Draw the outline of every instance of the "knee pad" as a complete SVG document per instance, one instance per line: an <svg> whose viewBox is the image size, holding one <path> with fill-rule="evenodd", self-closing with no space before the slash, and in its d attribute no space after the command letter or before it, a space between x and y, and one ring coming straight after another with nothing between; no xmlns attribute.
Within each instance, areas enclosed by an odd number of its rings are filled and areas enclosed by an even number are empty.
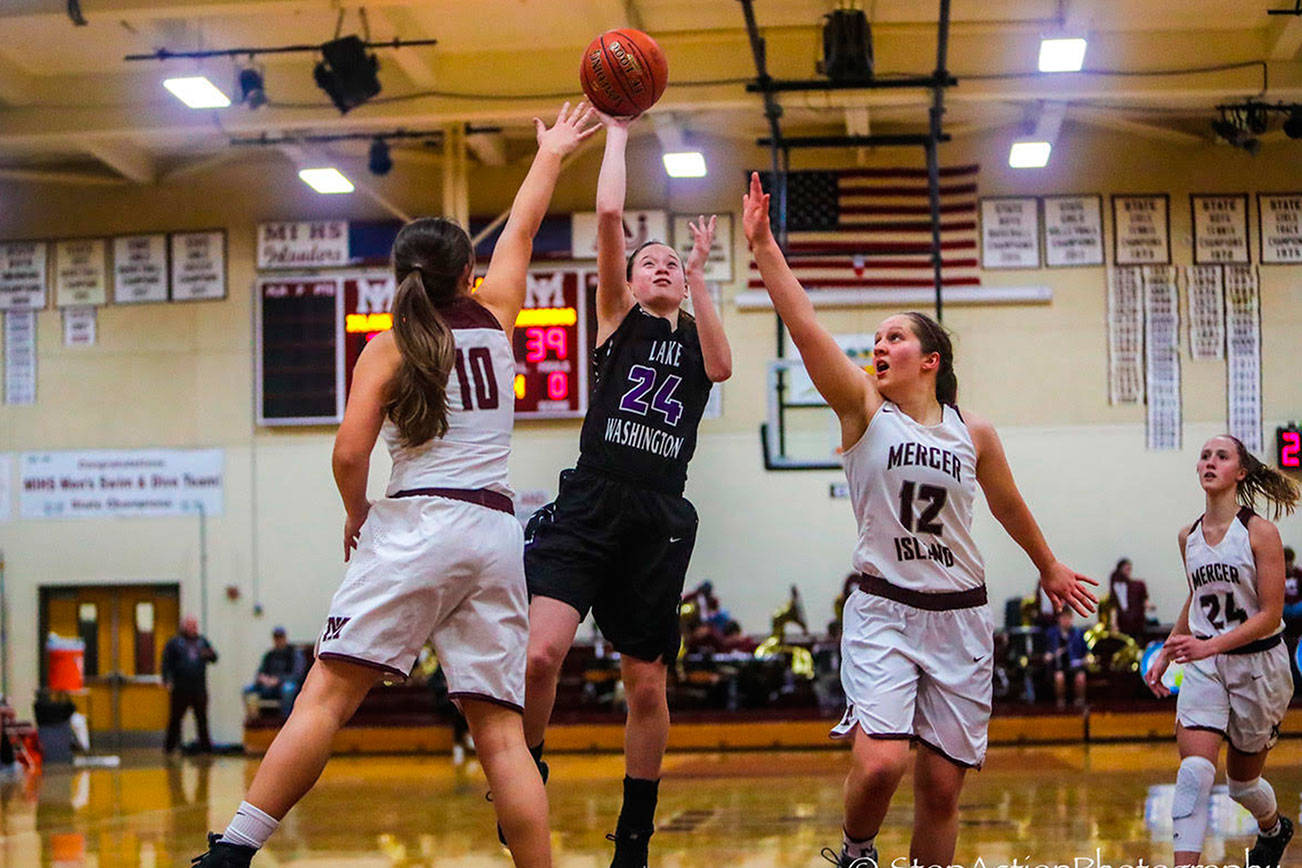
<svg viewBox="0 0 1302 868"><path fill-rule="evenodd" d="M1228 792L1231 798L1250 812L1255 818L1262 819L1271 817L1277 810L1277 801L1272 786L1263 778L1259 777L1251 781L1242 782L1228 779Z"/></svg>
<svg viewBox="0 0 1302 868"><path fill-rule="evenodd" d="M1172 809L1174 850L1181 852L1201 852L1209 819L1210 796L1215 777L1215 765L1204 757L1186 757L1180 765L1174 790Z"/></svg>

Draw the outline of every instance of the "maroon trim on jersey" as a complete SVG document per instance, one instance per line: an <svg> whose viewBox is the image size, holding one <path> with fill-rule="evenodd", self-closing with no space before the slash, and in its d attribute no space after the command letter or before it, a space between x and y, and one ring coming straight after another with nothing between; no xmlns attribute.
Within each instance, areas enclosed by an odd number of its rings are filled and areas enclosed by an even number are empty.
<svg viewBox="0 0 1302 868"><path fill-rule="evenodd" d="M1275 634L1219 653L1231 655L1239 655L1256 653L1272 649L1282 641L1282 633ZM1197 636L1196 638L1205 641L1213 637L1207 636Z"/></svg>
<svg viewBox="0 0 1302 868"><path fill-rule="evenodd" d="M978 769L982 768L980 763L971 763L960 760L947 753L939 747L920 737L914 736L916 743L930 750L955 765L967 769Z"/></svg>
<svg viewBox="0 0 1302 868"><path fill-rule="evenodd" d="M1243 525L1248 530L1250 520L1255 514L1254 510L1247 506L1242 506L1237 512L1236 517Z"/></svg>
<svg viewBox="0 0 1302 868"><path fill-rule="evenodd" d="M919 609L930 611L944 611L971 608L987 604L988 599L987 591L984 585L960 591L934 592L922 592L897 586L880 577L861 573L856 580L858 587L866 593L888 599Z"/></svg>
<svg viewBox="0 0 1302 868"><path fill-rule="evenodd" d="M404 679L408 678L410 673L384 664L346 654L329 651L316 653L317 659L334 659L353 664L358 665L396 675Z"/></svg>
<svg viewBox="0 0 1302 868"><path fill-rule="evenodd" d="M439 310L439 314L450 329L459 329L487 328L505 331L495 315L474 298L469 296L462 296Z"/></svg>
<svg viewBox="0 0 1302 868"><path fill-rule="evenodd" d="M517 704L486 694L476 692L460 691L448 693L449 698L456 700L467 699L481 701L509 709L517 712L523 714L523 707Z"/></svg>
<svg viewBox="0 0 1302 868"><path fill-rule="evenodd" d="M424 488L406 489L391 496L395 498L418 497L440 497L469 503L490 508L514 516L514 505L512 499L498 492L484 489L458 489L433 487L435 488Z"/></svg>

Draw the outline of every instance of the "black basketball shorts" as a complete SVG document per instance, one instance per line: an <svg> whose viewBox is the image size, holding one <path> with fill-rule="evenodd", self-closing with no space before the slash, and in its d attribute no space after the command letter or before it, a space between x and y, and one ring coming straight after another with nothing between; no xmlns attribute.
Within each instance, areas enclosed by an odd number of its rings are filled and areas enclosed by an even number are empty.
<svg viewBox="0 0 1302 868"><path fill-rule="evenodd" d="M553 598L574 607L582 619L591 610L599 629L615 650L640 660L671 662L677 655L680 642L678 608L699 522L694 508L684 497L639 487L591 471L575 469L562 472L557 499L536 512L525 529L525 570L529 595Z"/></svg>

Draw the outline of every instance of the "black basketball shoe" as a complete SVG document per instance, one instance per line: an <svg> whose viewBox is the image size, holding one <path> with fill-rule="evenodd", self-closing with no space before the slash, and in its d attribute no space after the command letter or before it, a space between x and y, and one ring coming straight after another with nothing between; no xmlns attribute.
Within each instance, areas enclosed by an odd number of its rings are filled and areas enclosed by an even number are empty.
<svg viewBox="0 0 1302 868"><path fill-rule="evenodd" d="M543 783L545 787L549 777L549 767L546 761L540 758L534 759ZM496 827L498 840L503 847L508 846L503 831L499 821ZM488 801L492 802L492 795L490 791L486 796Z"/></svg>
<svg viewBox="0 0 1302 868"><path fill-rule="evenodd" d="M607 835L607 840L615 842L615 849L610 868L647 868L649 840L655 830L634 830L617 828L616 833Z"/></svg>
<svg viewBox="0 0 1302 868"><path fill-rule="evenodd" d="M825 860L838 868L878 868L879 863L877 851L874 845L868 855L853 859L843 848L839 853L830 848L824 847L820 853Z"/></svg>
<svg viewBox="0 0 1302 868"><path fill-rule="evenodd" d="M1294 824L1286 817L1281 814L1279 818L1280 828L1277 834L1268 837L1259 834L1254 845L1248 855L1248 865L1244 868L1278 868L1283 853L1293 834Z"/></svg>
<svg viewBox="0 0 1302 868"><path fill-rule="evenodd" d="M249 868L250 862L257 851L255 848L220 841L221 834L209 832L208 837L208 850L204 853L191 859L191 868Z"/></svg>

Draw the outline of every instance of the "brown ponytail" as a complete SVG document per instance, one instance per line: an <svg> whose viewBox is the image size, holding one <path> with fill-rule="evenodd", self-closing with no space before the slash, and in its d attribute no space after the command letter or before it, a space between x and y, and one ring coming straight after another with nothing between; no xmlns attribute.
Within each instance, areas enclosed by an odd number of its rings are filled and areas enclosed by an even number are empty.
<svg viewBox="0 0 1302 868"><path fill-rule="evenodd" d="M438 309L459 297L467 269L473 265L473 252L468 235L456 223L440 218L423 218L405 225L394 241L393 258L397 288L392 305L393 331L402 361L390 384L384 410L398 429L403 445L417 446L447 433L448 407L446 388L455 357L453 334Z"/></svg>
<svg viewBox="0 0 1302 868"><path fill-rule="evenodd" d="M1275 521L1283 514L1292 514L1299 501L1300 494L1298 484L1288 476L1260 461L1250 453L1239 439L1229 435L1222 435L1233 441L1237 449L1240 465L1245 472L1245 478L1237 483L1236 491L1238 503L1251 509L1255 509L1255 500L1259 494L1270 506L1270 520Z"/></svg>
<svg viewBox="0 0 1302 868"><path fill-rule="evenodd" d="M903 314L910 319L913 331L920 343L923 354L937 353L941 358L937 371L935 391L937 400L940 404L954 405L957 401L957 379L953 369L953 350L950 336L940 324L925 314L916 311Z"/></svg>

